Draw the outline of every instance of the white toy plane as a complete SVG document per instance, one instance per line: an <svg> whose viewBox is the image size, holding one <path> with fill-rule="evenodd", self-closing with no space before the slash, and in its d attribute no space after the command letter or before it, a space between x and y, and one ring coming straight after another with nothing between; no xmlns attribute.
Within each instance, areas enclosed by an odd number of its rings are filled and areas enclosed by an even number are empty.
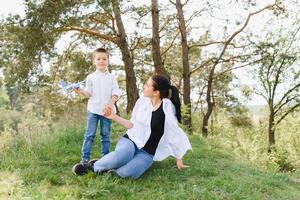
<svg viewBox="0 0 300 200"><path fill-rule="evenodd" d="M57 92L66 96L70 98L74 98L76 96L73 91L75 89L77 89L81 87L79 86L85 82L85 80L77 83L70 83L63 81L65 80L60 80L58 84L61 89L60 88Z"/></svg>

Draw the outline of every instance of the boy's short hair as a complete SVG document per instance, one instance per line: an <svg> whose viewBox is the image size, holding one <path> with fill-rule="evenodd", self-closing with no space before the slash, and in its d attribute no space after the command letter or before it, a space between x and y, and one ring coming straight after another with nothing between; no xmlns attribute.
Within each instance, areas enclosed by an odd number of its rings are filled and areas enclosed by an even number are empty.
<svg viewBox="0 0 300 200"><path fill-rule="evenodd" d="M95 54L96 53L105 53L109 59L109 54L107 50L104 48L98 48L94 50L93 55L93 59Z"/></svg>

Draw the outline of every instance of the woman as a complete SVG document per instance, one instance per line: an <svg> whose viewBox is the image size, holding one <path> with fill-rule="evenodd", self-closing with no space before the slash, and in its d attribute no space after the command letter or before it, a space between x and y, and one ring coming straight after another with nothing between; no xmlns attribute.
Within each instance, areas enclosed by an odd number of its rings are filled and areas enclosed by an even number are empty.
<svg viewBox="0 0 300 200"><path fill-rule="evenodd" d="M138 179L153 163L153 161L160 161L171 155L175 157L178 170L188 167L183 163L182 159L187 150L191 149L190 143L187 137L183 131L178 125L181 119L179 95L176 87L170 85L169 81L164 76L158 75L154 75L148 79L144 86L143 91L144 96L138 99L134 107L132 114L131 119L127 120L113 113L109 107L106 108L104 116L115 121L128 129L126 133L118 142L114 151L106 155L97 161L92 161L87 164L76 164L73 168L73 173L77 175L81 175L91 170L98 173L113 169L116 174L120 177Z"/></svg>

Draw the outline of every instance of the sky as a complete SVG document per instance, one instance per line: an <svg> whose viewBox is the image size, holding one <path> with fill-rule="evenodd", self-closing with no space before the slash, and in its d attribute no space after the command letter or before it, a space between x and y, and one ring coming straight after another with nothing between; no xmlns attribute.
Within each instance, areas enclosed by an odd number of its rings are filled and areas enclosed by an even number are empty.
<svg viewBox="0 0 300 200"><path fill-rule="evenodd" d="M0 12L0 19L7 17L10 14L20 14L21 16L24 15L24 8L23 1L25 0L3 0L1 1ZM265 105L265 101L260 96L254 95L251 100L249 100L245 102L242 102L248 105ZM236 74L239 79L238 81L243 83L247 83L247 82L251 83L251 78L247 76L247 73L241 70L239 71L237 71ZM1 76L1 72L0 70L0 74Z"/></svg>
<svg viewBox="0 0 300 200"><path fill-rule="evenodd" d="M17 14L22 14L24 13L23 0L1 0L0 13L1 18L8 16L10 13Z"/></svg>

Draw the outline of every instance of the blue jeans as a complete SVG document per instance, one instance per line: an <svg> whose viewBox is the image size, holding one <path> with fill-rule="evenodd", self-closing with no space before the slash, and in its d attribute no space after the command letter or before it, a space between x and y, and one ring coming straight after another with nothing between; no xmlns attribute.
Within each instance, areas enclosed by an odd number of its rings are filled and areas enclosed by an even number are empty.
<svg viewBox="0 0 300 200"><path fill-rule="evenodd" d="M94 172L103 172L114 168L117 175L123 178L131 178L136 179L140 177L148 168L150 168L153 163L153 155L150 154L141 149L138 149L134 143L129 139L122 137L118 142L114 151L106 155L96 162L94 164Z"/></svg>
<svg viewBox="0 0 300 200"><path fill-rule="evenodd" d="M90 154L93 142L95 137L98 124L98 121L100 121L100 125L101 145L101 155L103 156L109 153L110 145L110 136L111 120L108 119L103 116L89 112L87 112L87 122L86 129L84 137L84 139L82 147L82 160L89 160L90 158Z"/></svg>

